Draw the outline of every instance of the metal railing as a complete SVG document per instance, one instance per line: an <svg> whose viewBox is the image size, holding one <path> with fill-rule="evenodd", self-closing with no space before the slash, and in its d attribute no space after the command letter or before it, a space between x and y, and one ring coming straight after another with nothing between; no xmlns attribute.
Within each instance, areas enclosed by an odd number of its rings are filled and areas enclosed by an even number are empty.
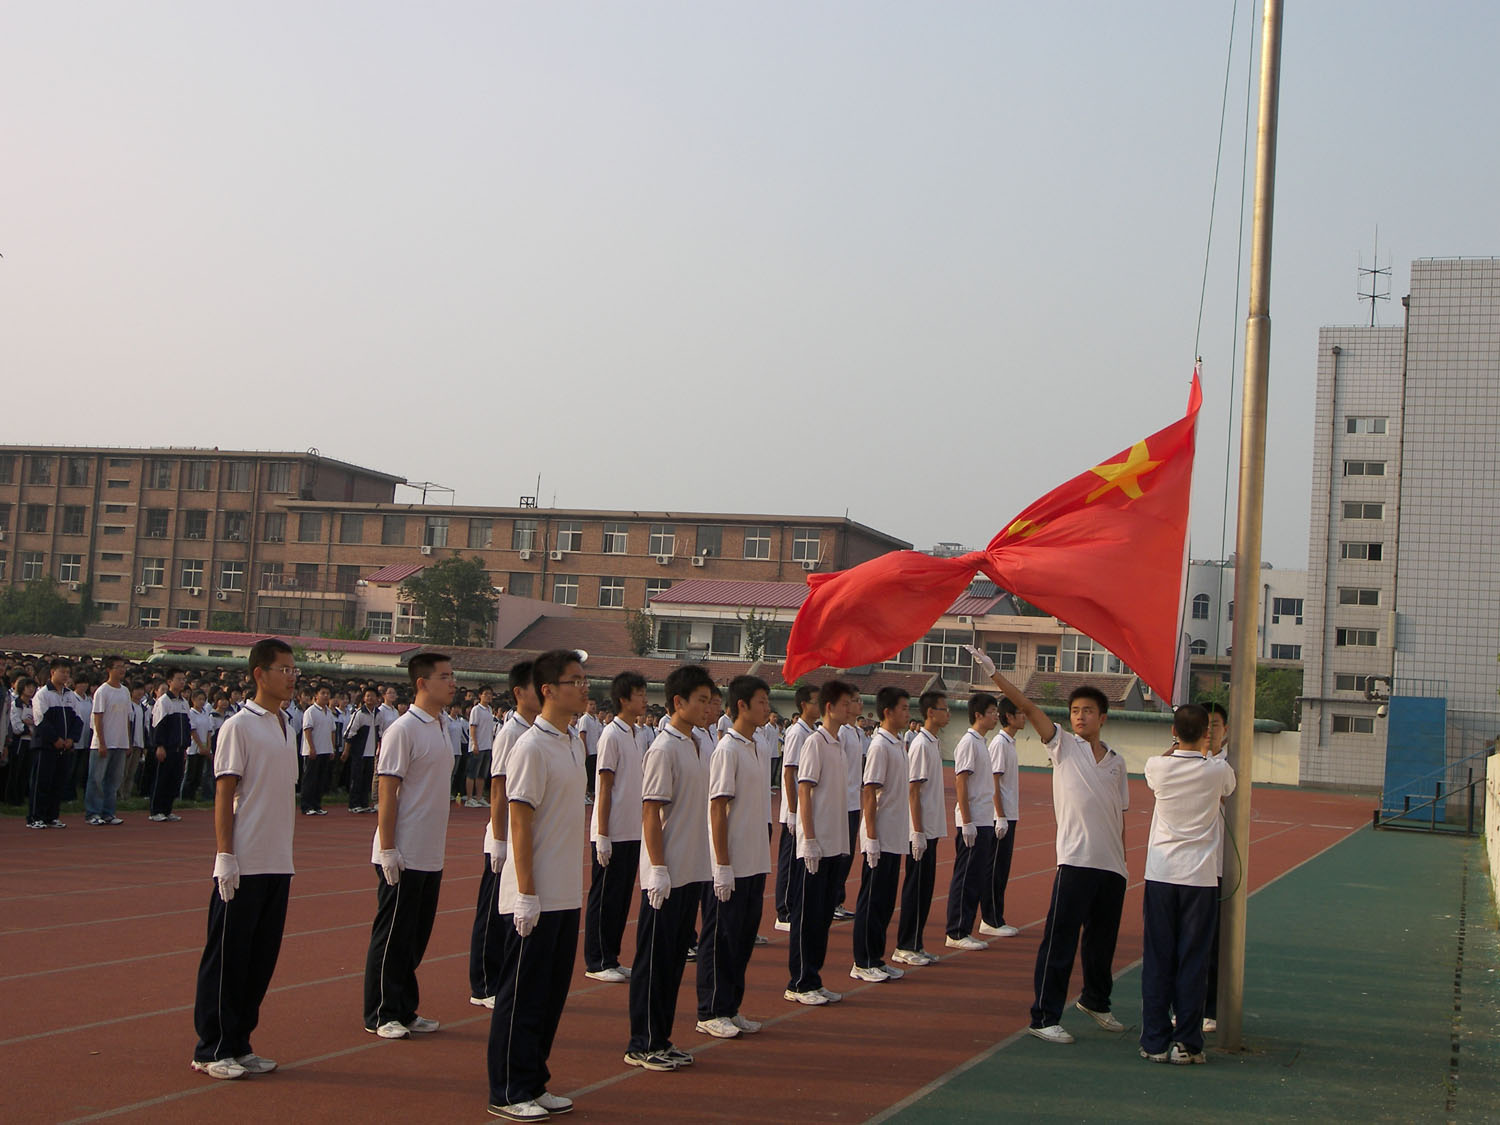
<svg viewBox="0 0 1500 1125"><path fill-rule="evenodd" d="M1447 832L1472 836L1483 830L1482 824L1476 827L1476 793L1485 783L1487 771L1482 763L1496 751L1492 743L1480 751L1452 762L1406 784L1399 810L1383 791L1379 805L1372 813L1372 829L1391 828L1410 831ZM1449 820L1452 806L1461 801L1462 817L1457 821ZM1430 788L1432 797L1423 796Z"/></svg>

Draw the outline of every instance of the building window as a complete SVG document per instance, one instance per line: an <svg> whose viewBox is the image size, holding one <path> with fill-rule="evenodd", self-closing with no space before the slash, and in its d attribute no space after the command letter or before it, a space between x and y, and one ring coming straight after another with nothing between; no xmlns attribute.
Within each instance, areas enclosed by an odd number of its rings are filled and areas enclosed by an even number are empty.
<svg viewBox="0 0 1500 1125"><path fill-rule="evenodd" d="M165 570L165 558L141 558L141 584L148 587L160 587L164 586Z"/></svg>
<svg viewBox="0 0 1500 1125"><path fill-rule="evenodd" d="M785 658L791 629L791 625L768 625L765 634L764 658L781 660Z"/></svg>
<svg viewBox="0 0 1500 1125"><path fill-rule="evenodd" d="M1335 647L1376 647L1378 643L1378 631L1366 629L1337 628L1335 632Z"/></svg>
<svg viewBox="0 0 1500 1125"><path fill-rule="evenodd" d="M671 556L675 554L675 524L652 524L651 528L647 554L651 556Z"/></svg>
<svg viewBox="0 0 1500 1125"><path fill-rule="evenodd" d="M557 524L556 543L556 549L565 552L576 553L582 550L582 523L578 521L561 521Z"/></svg>
<svg viewBox="0 0 1500 1125"><path fill-rule="evenodd" d="M1013 671L1017 668L1018 652L1018 645L1014 642L992 642L985 645L985 652L994 662L997 669L1004 671Z"/></svg>
<svg viewBox="0 0 1500 1125"><path fill-rule="evenodd" d="M336 568L335 587L337 592L349 594L356 592L361 569L358 565L340 564Z"/></svg>
<svg viewBox="0 0 1500 1125"><path fill-rule="evenodd" d="M343 544L360 544L363 539L363 515L356 513L343 513L340 518L340 535L339 542Z"/></svg>
<svg viewBox="0 0 1500 1125"><path fill-rule="evenodd" d="M65 481L68 486L80 487L89 485L90 469L90 463L87 458L77 457L68 457L66 461Z"/></svg>
<svg viewBox="0 0 1500 1125"><path fill-rule="evenodd" d="M534 550L538 525L536 519L515 519L513 523L511 543L511 550Z"/></svg>
<svg viewBox="0 0 1500 1125"><path fill-rule="evenodd" d="M27 467L27 483L33 485L50 485L52 480L52 457L39 455L28 455L26 459Z"/></svg>
<svg viewBox="0 0 1500 1125"><path fill-rule="evenodd" d="M181 630L196 630L201 627L202 613L197 609L178 609L177 614L177 620L176 627Z"/></svg>
<svg viewBox="0 0 1500 1125"><path fill-rule="evenodd" d="M181 560L180 586L186 589L203 587L204 562L200 560Z"/></svg>
<svg viewBox="0 0 1500 1125"><path fill-rule="evenodd" d="M0 503L0 532L5 532L10 530L10 523L11 505L8 503Z"/></svg>
<svg viewBox="0 0 1500 1125"><path fill-rule="evenodd" d="M493 521L489 519L475 519L471 518L468 523L467 540L468 549L487 549L492 546L493 532Z"/></svg>
<svg viewBox="0 0 1500 1125"><path fill-rule="evenodd" d="M952 681L970 680L972 676L972 659L963 646L973 635L967 631L933 630L919 644L922 670L937 672Z"/></svg>
<svg viewBox="0 0 1500 1125"><path fill-rule="evenodd" d="M158 458L147 460L146 465L146 487L150 489L163 490L172 488L172 461Z"/></svg>
<svg viewBox="0 0 1500 1125"><path fill-rule="evenodd" d="M138 627L145 628L160 628L162 610L158 608L149 608L143 607L138 609Z"/></svg>
<svg viewBox="0 0 1500 1125"><path fill-rule="evenodd" d="M82 506L74 506L70 505L63 507L61 533L65 535L81 535L85 533L86 508Z"/></svg>
<svg viewBox="0 0 1500 1125"><path fill-rule="evenodd" d="M743 557L748 560L766 560L770 558L771 535L771 528L763 526L754 526L745 528Z"/></svg>
<svg viewBox="0 0 1500 1125"><path fill-rule="evenodd" d="M26 504L25 509L25 521L24 530L31 533L47 532L48 526L49 506L42 504Z"/></svg>
<svg viewBox="0 0 1500 1125"><path fill-rule="evenodd" d="M1301 659L1301 646L1293 644L1271 644L1270 649L1270 658L1274 659L1294 661Z"/></svg>
<svg viewBox="0 0 1500 1125"><path fill-rule="evenodd" d="M1380 590L1376 588L1359 588L1339 587L1338 592L1338 604L1346 606L1377 606L1381 604Z"/></svg>
<svg viewBox="0 0 1500 1125"><path fill-rule="evenodd" d="M425 635L425 614L415 603L398 603L397 609L396 628L397 636L409 638L420 638Z"/></svg>
<svg viewBox="0 0 1500 1125"><path fill-rule="evenodd" d="M122 580L123 576L118 574L96 574L95 581L101 584L112 583L118 583Z"/></svg>
<svg viewBox="0 0 1500 1125"><path fill-rule="evenodd" d="M792 560L802 562L820 562L821 536L819 530L815 528L792 528Z"/></svg>
<svg viewBox="0 0 1500 1125"><path fill-rule="evenodd" d="M108 479L106 483L107 488L112 489L124 489L130 487L130 481L122 479Z"/></svg>
<svg viewBox="0 0 1500 1125"><path fill-rule="evenodd" d="M1383 543L1351 542L1341 542L1341 559L1357 561L1381 561L1383 556Z"/></svg>
<svg viewBox="0 0 1500 1125"><path fill-rule="evenodd" d="M221 513L221 538L226 541L233 542L245 542L248 538L248 524L250 517L249 513L237 511L229 511Z"/></svg>
<svg viewBox="0 0 1500 1125"><path fill-rule="evenodd" d="M534 575L527 572L512 572L509 577L509 586L507 592L514 597L532 598L534 593Z"/></svg>
<svg viewBox="0 0 1500 1125"><path fill-rule="evenodd" d="M1343 518L1353 520L1383 520L1383 503L1375 502L1345 501L1342 506Z"/></svg>
<svg viewBox="0 0 1500 1125"><path fill-rule="evenodd" d="M576 606L578 602L578 580L576 575L557 575L554 579L553 594L552 599L554 603L563 605Z"/></svg>
<svg viewBox="0 0 1500 1125"><path fill-rule="evenodd" d="M1129 673L1130 669L1118 658L1109 653L1103 646L1083 635L1067 635L1062 638L1062 672Z"/></svg>
<svg viewBox="0 0 1500 1125"><path fill-rule="evenodd" d="M0 550L0 581L4 581L7 576L7 563L8 557L6 552Z"/></svg>
<svg viewBox="0 0 1500 1125"><path fill-rule="evenodd" d="M287 493L291 491L291 462L268 462L266 466L266 476L265 491L272 493Z"/></svg>
<svg viewBox="0 0 1500 1125"><path fill-rule="evenodd" d="M645 592L646 602L648 606L652 598L668 590L672 584L672 580L668 578L647 578Z"/></svg>
<svg viewBox="0 0 1500 1125"><path fill-rule="evenodd" d="M191 540L202 540L206 538L208 515L207 510L187 510L183 512L182 531L183 538Z"/></svg>
<svg viewBox="0 0 1500 1125"><path fill-rule="evenodd" d="M608 608L622 608L624 604L625 581L623 577L601 577L599 583L598 606Z"/></svg>
<svg viewBox="0 0 1500 1125"><path fill-rule="evenodd" d="M220 569L219 588L226 591L241 591L244 587L244 581L245 567L243 562L223 562Z"/></svg>
<svg viewBox="0 0 1500 1125"><path fill-rule="evenodd" d="M45 574L45 555L41 552L21 552L20 558L21 562L20 577L23 582L41 579Z"/></svg>
<svg viewBox="0 0 1500 1125"><path fill-rule="evenodd" d="M68 554L58 556L58 581L65 583L76 583L82 581L83 559L82 554Z"/></svg>
<svg viewBox="0 0 1500 1125"><path fill-rule="evenodd" d="M916 646L909 646L883 663L882 668L890 670L912 670L915 658Z"/></svg>
<svg viewBox="0 0 1500 1125"><path fill-rule="evenodd" d="M1057 663L1058 655L1056 645L1037 645L1035 665L1037 671L1048 672L1053 672L1057 670Z"/></svg>
<svg viewBox="0 0 1500 1125"><path fill-rule="evenodd" d="M405 545L405 529L406 521L404 515L383 515L382 520L382 528L381 541L382 545Z"/></svg>
<svg viewBox="0 0 1500 1125"><path fill-rule="evenodd" d="M447 547L449 520L447 516L428 516L425 521L423 540L423 544L429 547L438 548Z"/></svg>
<svg viewBox="0 0 1500 1125"><path fill-rule="evenodd" d="M120 525L104 525L102 528L102 534L107 535L115 535L124 534L125 528Z"/></svg>
<svg viewBox="0 0 1500 1125"><path fill-rule="evenodd" d="M266 542L280 543L285 541L286 525L286 513L267 513L264 518L264 538Z"/></svg>
<svg viewBox="0 0 1500 1125"><path fill-rule="evenodd" d="M14 474L15 454L0 454L0 484L14 484Z"/></svg>
<svg viewBox="0 0 1500 1125"><path fill-rule="evenodd" d="M628 524L615 522L603 524L603 553L610 554L627 554Z"/></svg>
<svg viewBox="0 0 1500 1125"><path fill-rule="evenodd" d="M1198 620L1208 620L1211 601L1209 595L1201 593L1192 598L1192 618Z"/></svg>
<svg viewBox="0 0 1500 1125"><path fill-rule="evenodd" d="M295 566L295 577L293 583L293 588L308 590L319 589L319 567L317 563L297 562Z"/></svg>
<svg viewBox="0 0 1500 1125"><path fill-rule="evenodd" d="M1378 476L1383 477L1385 473L1386 461L1344 460L1343 465L1343 473L1344 477L1361 476Z"/></svg>
<svg viewBox="0 0 1500 1125"><path fill-rule="evenodd" d="M1303 615L1304 598L1292 598L1274 597L1272 607L1272 624L1279 624L1283 616L1293 618L1296 625L1303 625Z"/></svg>
<svg viewBox="0 0 1500 1125"><path fill-rule="evenodd" d="M742 651L742 626L738 624L715 623L712 628L710 652L715 655L739 657Z"/></svg>
<svg viewBox="0 0 1500 1125"><path fill-rule="evenodd" d="M299 514L297 538L299 542L320 542L322 538L322 514L315 512L304 512Z"/></svg>
<svg viewBox="0 0 1500 1125"><path fill-rule="evenodd" d="M1364 674L1336 674L1335 679L1335 690L1356 692L1367 694L1369 689L1371 676Z"/></svg>
<svg viewBox="0 0 1500 1125"><path fill-rule="evenodd" d="M194 460L186 462L186 479L185 488L194 491L206 491L211 490L212 462L205 460Z"/></svg>
<svg viewBox="0 0 1500 1125"><path fill-rule="evenodd" d="M1387 417L1363 417L1347 416L1346 421L1346 434L1387 434Z"/></svg>
<svg viewBox="0 0 1500 1125"><path fill-rule="evenodd" d="M249 492L252 488L252 463L247 461L230 461L225 466L225 491L234 492Z"/></svg>
<svg viewBox="0 0 1500 1125"><path fill-rule="evenodd" d="M1365 734L1374 734L1374 717L1366 716L1333 714L1332 719L1332 733Z"/></svg>
<svg viewBox="0 0 1500 1125"><path fill-rule="evenodd" d="M1189 646L1189 652L1193 655L1207 655L1207 645L1205 641L1201 640L1192 640Z"/></svg>
<svg viewBox="0 0 1500 1125"><path fill-rule="evenodd" d="M394 622L394 616L391 612L379 611L367 611L365 619L365 626L371 640L387 639L393 636Z"/></svg>
<svg viewBox="0 0 1500 1125"><path fill-rule="evenodd" d="M700 525L697 527L695 553L701 557L720 557L722 553L722 527L717 525Z"/></svg>
<svg viewBox="0 0 1500 1125"><path fill-rule="evenodd" d="M279 561L262 563L261 570L260 590L273 590L282 588L284 584L284 575L283 564Z"/></svg>
<svg viewBox="0 0 1500 1125"><path fill-rule="evenodd" d="M169 509L148 509L145 514L145 534L147 538L154 538L163 539L168 537L169 523Z"/></svg>
<svg viewBox="0 0 1500 1125"><path fill-rule="evenodd" d="M110 562L118 562L123 561L123 553L115 552L105 552L100 555L101 561Z"/></svg>
<svg viewBox="0 0 1500 1125"><path fill-rule="evenodd" d="M691 623L683 620L665 620L660 622L658 627L657 648L663 651L679 653L687 650L691 640Z"/></svg>

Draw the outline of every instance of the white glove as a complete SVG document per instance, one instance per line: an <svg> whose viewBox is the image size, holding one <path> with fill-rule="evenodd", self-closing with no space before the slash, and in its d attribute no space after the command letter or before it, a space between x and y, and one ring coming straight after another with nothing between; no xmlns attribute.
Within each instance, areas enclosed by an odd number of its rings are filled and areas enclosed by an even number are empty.
<svg viewBox="0 0 1500 1125"><path fill-rule="evenodd" d="M987 678L995 676L996 668L993 659L972 645L965 645L966 650L973 656L976 665Z"/></svg>
<svg viewBox="0 0 1500 1125"><path fill-rule="evenodd" d="M484 850L489 860L490 868L495 875L500 874L507 855L507 842L503 840L498 840L491 838L486 838Z"/></svg>
<svg viewBox="0 0 1500 1125"><path fill-rule="evenodd" d="M861 846L868 866L872 869L878 868L881 853L880 842L876 839L866 839Z"/></svg>
<svg viewBox="0 0 1500 1125"><path fill-rule="evenodd" d="M649 903L653 909L660 909L669 896L672 888L670 875L667 867L652 865L648 869L646 878L642 885L642 889L646 892Z"/></svg>
<svg viewBox="0 0 1500 1125"><path fill-rule="evenodd" d="M596 859L601 867L605 867L609 865L612 854L612 843L606 835L596 835L594 839Z"/></svg>
<svg viewBox="0 0 1500 1125"><path fill-rule="evenodd" d="M928 847L928 841L924 832L914 830L910 834L910 851L914 861L920 862Z"/></svg>
<svg viewBox="0 0 1500 1125"><path fill-rule="evenodd" d="M820 842L815 838L805 838L798 841L796 849L796 856L804 861L808 874L817 874L819 863L823 857L823 852Z"/></svg>
<svg viewBox="0 0 1500 1125"><path fill-rule="evenodd" d="M1002 817L997 817L994 821L994 827L997 841L1004 838L1007 835L1009 827L1007 818Z"/></svg>
<svg viewBox="0 0 1500 1125"><path fill-rule="evenodd" d="M219 896L224 903L229 903L237 891L240 881L240 873L236 855L229 853L216 853L213 872L213 876L217 883Z"/></svg>
<svg viewBox="0 0 1500 1125"><path fill-rule="evenodd" d="M513 915L513 922L516 932L523 938L529 936L534 929L541 913L539 897L532 895L523 895L519 895Z"/></svg>
<svg viewBox="0 0 1500 1125"><path fill-rule="evenodd" d="M401 877L401 873L405 868L405 861L398 849L393 848L377 851L376 862L381 868L383 876L388 885L393 887L399 884Z"/></svg>
<svg viewBox="0 0 1500 1125"><path fill-rule="evenodd" d="M713 866L713 886L715 896L719 902L728 902L733 892L734 886L734 873L731 865L717 865Z"/></svg>
<svg viewBox="0 0 1500 1125"><path fill-rule="evenodd" d="M972 847L977 839L977 826L972 823L964 823L959 826L960 831L963 840L966 847Z"/></svg>

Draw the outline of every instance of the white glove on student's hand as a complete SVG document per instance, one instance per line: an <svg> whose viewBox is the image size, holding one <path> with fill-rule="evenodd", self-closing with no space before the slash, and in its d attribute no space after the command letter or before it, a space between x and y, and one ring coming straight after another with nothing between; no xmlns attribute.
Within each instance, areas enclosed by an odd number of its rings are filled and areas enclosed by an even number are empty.
<svg viewBox="0 0 1500 1125"><path fill-rule="evenodd" d="M393 887L399 884L402 872L405 868L405 861L398 849L393 848L377 851L376 861L382 870L382 874L387 884Z"/></svg>
<svg viewBox="0 0 1500 1125"><path fill-rule="evenodd" d="M977 826L972 823L960 824L960 830L964 843L966 847L972 847L977 839Z"/></svg>
<svg viewBox="0 0 1500 1125"><path fill-rule="evenodd" d="M507 842L503 840L498 840L491 838L487 838L484 845L484 851L488 858L491 871L496 875L500 874L507 855Z"/></svg>
<svg viewBox="0 0 1500 1125"><path fill-rule="evenodd" d="M216 853L213 872L213 876L218 885L218 892L222 901L227 904L232 900L240 882L240 873L236 855L229 853Z"/></svg>
<svg viewBox="0 0 1500 1125"><path fill-rule="evenodd" d="M713 866L713 886L715 896L719 902L728 902L733 892L735 879L732 865L717 865Z"/></svg>
<svg viewBox="0 0 1500 1125"><path fill-rule="evenodd" d="M646 878L642 885L642 889L646 892L649 903L653 909L659 909L670 895L672 884L667 866L649 866Z"/></svg>
<svg viewBox="0 0 1500 1125"><path fill-rule="evenodd" d="M920 862L928 847L928 840L923 832L914 830L910 834L910 851L914 861Z"/></svg>
<svg viewBox="0 0 1500 1125"><path fill-rule="evenodd" d="M517 904L513 914L513 922L516 932L523 938L529 936L534 929L541 911L539 897L534 895L523 895L518 895Z"/></svg>
<svg viewBox="0 0 1500 1125"><path fill-rule="evenodd" d="M877 868L880 860L881 850L879 841L875 839L865 839L862 845L862 850L868 866L872 869Z"/></svg>
<svg viewBox="0 0 1500 1125"><path fill-rule="evenodd" d="M976 665L986 677L993 677L996 671L996 666L993 660L985 653L970 644L964 646L973 657Z"/></svg>
<svg viewBox="0 0 1500 1125"><path fill-rule="evenodd" d="M596 835L594 839L596 859L600 866L605 867L609 865L612 854L612 843L607 835Z"/></svg>
<svg viewBox="0 0 1500 1125"><path fill-rule="evenodd" d="M808 874L817 874L819 863L823 857L823 852L820 842L815 838L804 838L797 843L796 856L804 860Z"/></svg>
<svg viewBox="0 0 1500 1125"><path fill-rule="evenodd" d="M1003 817L997 817L994 821L994 827L997 841L1004 838L1007 835L1009 827L1008 820Z"/></svg>

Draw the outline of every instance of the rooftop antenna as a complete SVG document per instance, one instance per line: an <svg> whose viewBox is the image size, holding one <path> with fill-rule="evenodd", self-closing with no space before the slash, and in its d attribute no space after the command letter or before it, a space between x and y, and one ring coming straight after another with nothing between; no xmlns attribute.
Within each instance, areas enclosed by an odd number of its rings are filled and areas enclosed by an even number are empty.
<svg viewBox="0 0 1500 1125"><path fill-rule="evenodd" d="M1376 326L1376 318L1377 302L1390 300L1390 281L1392 272L1389 255L1387 267L1380 268L1378 258L1378 224L1375 229L1375 246L1371 268L1359 266L1357 271L1360 277L1358 299L1370 303L1370 327ZM1380 291L1383 278L1384 292Z"/></svg>

